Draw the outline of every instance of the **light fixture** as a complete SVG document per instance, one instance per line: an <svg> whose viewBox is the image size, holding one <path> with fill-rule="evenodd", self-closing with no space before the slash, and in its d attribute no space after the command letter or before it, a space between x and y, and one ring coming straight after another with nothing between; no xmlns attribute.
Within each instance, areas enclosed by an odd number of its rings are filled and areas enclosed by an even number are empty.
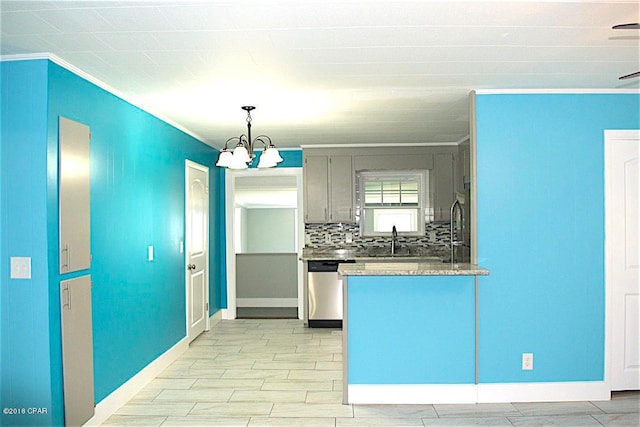
<svg viewBox="0 0 640 427"><path fill-rule="evenodd" d="M253 106L242 106L241 108L247 112L247 135L243 134L238 137L232 137L227 140L223 149L220 153L216 166L225 167L232 169L246 169L252 162L255 157L254 149L254 145L259 142L264 145L264 149L261 154L259 159L258 168L265 168L274 167L283 160L274 144L269 137L265 135L261 135L252 140L251 137L251 111L256 108ZM236 145L233 151L229 150L228 143L237 141Z"/></svg>

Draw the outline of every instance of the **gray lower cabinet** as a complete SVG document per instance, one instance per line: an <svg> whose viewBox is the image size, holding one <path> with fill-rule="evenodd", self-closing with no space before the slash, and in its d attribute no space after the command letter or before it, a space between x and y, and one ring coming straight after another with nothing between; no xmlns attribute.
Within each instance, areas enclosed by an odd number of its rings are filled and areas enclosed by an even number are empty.
<svg viewBox="0 0 640 427"><path fill-rule="evenodd" d="M89 269L91 261L90 240L90 140L90 131L88 126L65 118L60 116L59 121L59 237L59 270L61 274Z"/></svg>
<svg viewBox="0 0 640 427"><path fill-rule="evenodd" d="M63 378L64 386L64 402L65 424L69 426L77 426L82 425L93 417L95 410L93 356L92 323L91 276L87 275L60 282L60 294L62 337Z"/></svg>

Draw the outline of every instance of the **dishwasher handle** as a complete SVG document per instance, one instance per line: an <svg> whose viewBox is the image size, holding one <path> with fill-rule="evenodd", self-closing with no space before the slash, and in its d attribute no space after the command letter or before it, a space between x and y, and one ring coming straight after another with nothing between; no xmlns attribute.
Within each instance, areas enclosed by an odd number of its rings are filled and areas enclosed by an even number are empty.
<svg viewBox="0 0 640 427"><path fill-rule="evenodd" d="M339 264L344 263L352 263L356 260L315 260L313 261L308 261L308 272L337 272Z"/></svg>

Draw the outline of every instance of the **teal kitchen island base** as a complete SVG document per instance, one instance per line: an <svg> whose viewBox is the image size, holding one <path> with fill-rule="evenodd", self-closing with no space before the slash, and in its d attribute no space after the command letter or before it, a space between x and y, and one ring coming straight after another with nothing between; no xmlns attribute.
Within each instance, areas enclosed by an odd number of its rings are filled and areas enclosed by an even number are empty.
<svg viewBox="0 0 640 427"><path fill-rule="evenodd" d="M472 403L476 401L477 343L476 313L478 276L488 274L487 270L468 264L398 263L359 263L342 265L338 271L344 276L343 365L343 403L378 404L440 403Z"/></svg>

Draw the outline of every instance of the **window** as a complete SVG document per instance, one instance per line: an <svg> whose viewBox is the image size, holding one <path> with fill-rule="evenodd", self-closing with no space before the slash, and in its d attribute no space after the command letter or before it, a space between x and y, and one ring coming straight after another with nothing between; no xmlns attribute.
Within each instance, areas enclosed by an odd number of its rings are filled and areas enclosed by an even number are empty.
<svg viewBox="0 0 640 427"><path fill-rule="evenodd" d="M423 235L426 214L430 212L430 206L428 202L428 170L422 171L362 171L357 173L357 211L359 215L360 231L362 236L377 236L390 234L394 225L398 233L409 235Z"/></svg>

